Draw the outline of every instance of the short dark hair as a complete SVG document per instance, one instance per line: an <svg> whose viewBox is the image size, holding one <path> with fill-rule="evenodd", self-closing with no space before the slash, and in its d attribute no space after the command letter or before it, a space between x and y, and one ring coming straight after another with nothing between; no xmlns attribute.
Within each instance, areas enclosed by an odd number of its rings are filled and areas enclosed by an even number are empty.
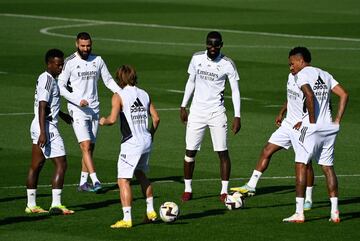
<svg viewBox="0 0 360 241"><path fill-rule="evenodd" d="M51 59L56 58L64 58L64 54L61 50L54 48L49 50L48 50L45 55L45 63L48 64Z"/></svg>
<svg viewBox="0 0 360 241"><path fill-rule="evenodd" d="M305 47L296 47L292 49L291 49L289 53L289 57L295 55L301 55L306 63L311 63L311 54L309 50Z"/></svg>
<svg viewBox="0 0 360 241"><path fill-rule="evenodd" d="M79 34L78 32L77 39L77 40L81 39L86 40L91 40L90 34L86 32L80 32Z"/></svg>
<svg viewBox="0 0 360 241"><path fill-rule="evenodd" d="M222 41L222 37L220 33L217 31L212 31L208 33L207 36L206 40L210 38L219 39L221 41Z"/></svg>

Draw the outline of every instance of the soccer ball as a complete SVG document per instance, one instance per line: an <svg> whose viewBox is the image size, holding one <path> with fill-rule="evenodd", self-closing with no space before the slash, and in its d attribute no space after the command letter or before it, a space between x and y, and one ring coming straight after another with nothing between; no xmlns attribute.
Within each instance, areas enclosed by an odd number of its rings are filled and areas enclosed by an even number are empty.
<svg viewBox="0 0 360 241"><path fill-rule="evenodd" d="M164 202L160 207L159 211L160 217L164 222L168 223L173 222L178 218L179 214L179 209L177 204L173 202Z"/></svg>
<svg viewBox="0 0 360 241"><path fill-rule="evenodd" d="M243 207L244 203L244 198L242 194L238 192L235 192L232 194L227 195L226 199L225 200L225 206L230 210L239 209L239 208Z"/></svg>

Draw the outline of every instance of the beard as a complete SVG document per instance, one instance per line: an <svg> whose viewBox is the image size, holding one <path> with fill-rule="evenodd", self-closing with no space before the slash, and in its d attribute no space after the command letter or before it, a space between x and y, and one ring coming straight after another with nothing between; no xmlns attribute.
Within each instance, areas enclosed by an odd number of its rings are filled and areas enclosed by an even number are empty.
<svg viewBox="0 0 360 241"><path fill-rule="evenodd" d="M85 60L87 60L91 52L91 48L89 51L82 51L78 48L77 47L77 51L81 58Z"/></svg>

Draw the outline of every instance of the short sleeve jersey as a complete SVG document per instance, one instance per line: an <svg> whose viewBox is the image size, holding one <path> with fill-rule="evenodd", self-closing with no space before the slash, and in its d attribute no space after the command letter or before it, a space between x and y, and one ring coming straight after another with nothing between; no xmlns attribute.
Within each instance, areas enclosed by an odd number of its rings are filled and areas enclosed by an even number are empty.
<svg viewBox="0 0 360 241"><path fill-rule="evenodd" d="M106 64L101 57L93 54L89 55L87 60L82 59L78 54L79 53L74 53L66 59L62 72L59 76L59 85L66 86L66 88L71 94L71 98L65 96L68 100L68 107L71 108L71 107L79 104L82 99L86 99L89 103L88 107L94 110L98 111L99 106L98 89L97 87L99 78L101 77L105 83L113 81L113 79L107 68Z"/></svg>
<svg viewBox="0 0 360 241"><path fill-rule="evenodd" d="M193 55L188 68L188 73L195 76L195 89L191 106L191 110L195 111L214 112L223 109L225 110L224 103L224 93L226 80L230 81L239 81L239 76L235 64L231 59L221 54L214 61L207 57L206 51L200 51Z"/></svg>
<svg viewBox="0 0 360 241"><path fill-rule="evenodd" d="M286 124L292 128L297 122L302 121L307 112L305 104L305 97L301 89L302 86L309 83L306 78L299 78L298 74L294 75L290 73L288 77L287 86L287 112L286 117L282 123Z"/></svg>
<svg viewBox="0 0 360 241"><path fill-rule="evenodd" d="M298 78L308 81L314 93L315 97L315 117L316 123L332 123L331 104L331 90L339 83L329 73L318 68L310 66L307 66L301 70L298 74ZM308 118L304 118L304 122L308 121Z"/></svg>
<svg viewBox="0 0 360 241"><path fill-rule="evenodd" d="M122 139L121 150L124 153L140 154L145 153L150 151L151 147L151 135L148 129L148 123L150 107L150 99L148 94L143 90L134 86L125 86L123 89L117 92L121 97L123 106L122 107L122 111L120 113L120 127L122 135Z"/></svg>
<svg viewBox="0 0 360 241"><path fill-rule="evenodd" d="M39 120L39 114L38 110L40 101L44 101L47 102L46 111L46 119L50 124L57 125L58 119L58 114L60 110L60 95L59 88L57 82L48 72L44 72L38 77L34 99L35 99L34 104L34 109L35 119Z"/></svg>

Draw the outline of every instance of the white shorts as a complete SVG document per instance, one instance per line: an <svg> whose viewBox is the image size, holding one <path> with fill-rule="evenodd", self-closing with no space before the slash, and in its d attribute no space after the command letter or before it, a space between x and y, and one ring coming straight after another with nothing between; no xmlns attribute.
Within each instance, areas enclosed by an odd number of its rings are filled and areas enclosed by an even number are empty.
<svg viewBox="0 0 360 241"><path fill-rule="evenodd" d="M46 159L51 158L52 158L64 156L66 155L64 143L62 138L56 126L50 124L50 126L46 121L46 126L47 142L45 146L41 148L42 151ZM33 120L30 129L31 136L32 142L33 144L37 144L40 133L40 129L38 121Z"/></svg>
<svg viewBox="0 0 360 241"><path fill-rule="evenodd" d="M92 144L96 142L96 137L98 129L99 121L99 113L95 113L90 111L84 112L85 111L76 110L70 111L69 109L69 112L73 119L73 123L72 125L77 139L79 143L89 140L90 140Z"/></svg>
<svg viewBox="0 0 360 241"><path fill-rule="evenodd" d="M333 166L334 160L334 150L335 142L337 134L339 131L339 125L337 124L331 124L324 126L320 126L317 131L318 141L318 147L315 152L314 158L317 162L320 165L329 166Z"/></svg>
<svg viewBox="0 0 360 241"><path fill-rule="evenodd" d="M207 127L209 127L214 151L223 151L227 150L227 117L224 111L219 112L215 112L204 115L197 113L190 112L187 125L186 132L186 150L200 150L201 144Z"/></svg>
<svg viewBox="0 0 360 241"><path fill-rule="evenodd" d="M316 128L314 124L310 125L303 125L298 131L289 126L285 124L280 126L271 136L268 142L287 149L293 147L295 155L295 162L303 163L305 164L309 163L313 155L315 146L316 134Z"/></svg>
<svg viewBox="0 0 360 241"><path fill-rule="evenodd" d="M136 170L140 170L145 173L149 170L149 164L150 152L145 153L141 154L125 154L120 152L117 165L118 167L118 178L123 178L130 179L133 177L135 169Z"/></svg>

